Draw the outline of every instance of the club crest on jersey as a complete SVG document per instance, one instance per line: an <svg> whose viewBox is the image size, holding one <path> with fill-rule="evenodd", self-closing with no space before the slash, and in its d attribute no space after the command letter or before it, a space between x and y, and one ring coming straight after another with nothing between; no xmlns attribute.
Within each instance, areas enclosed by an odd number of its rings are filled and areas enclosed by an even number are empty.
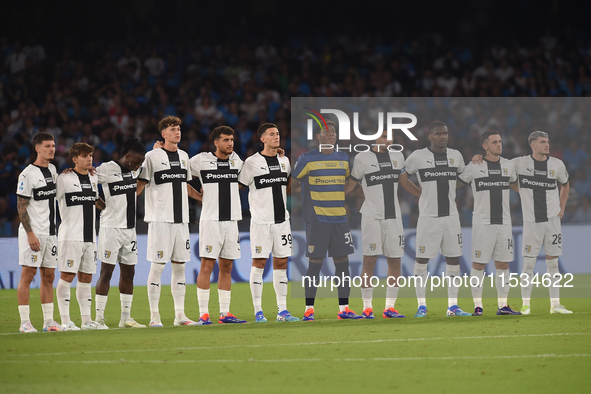
<svg viewBox="0 0 591 394"><path fill-rule="evenodd" d="M453 166L454 164L454 159L452 158L449 159L450 166Z"/></svg>
<svg viewBox="0 0 591 394"><path fill-rule="evenodd" d="M476 252L475 250L475 257L478 258L481 256L481 251L477 250Z"/></svg>
<svg viewBox="0 0 591 394"><path fill-rule="evenodd" d="M159 259L163 258L163 251L157 251L157 258Z"/></svg>
<svg viewBox="0 0 591 394"><path fill-rule="evenodd" d="M211 253L212 251L212 246L210 245L206 245L205 250L207 253Z"/></svg>
<svg viewBox="0 0 591 394"><path fill-rule="evenodd" d="M530 252L531 250L531 245L525 245L525 248L526 252Z"/></svg>
<svg viewBox="0 0 591 394"><path fill-rule="evenodd" d="M339 161L339 166L342 168L344 168L344 165L342 161Z"/></svg>
<svg viewBox="0 0 591 394"><path fill-rule="evenodd" d="M262 247L260 246L255 246L255 252L256 254L260 254L262 251Z"/></svg>
<svg viewBox="0 0 591 394"><path fill-rule="evenodd" d="M313 253L314 251L314 245L308 245L308 253Z"/></svg>
<svg viewBox="0 0 591 394"><path fill-rule="evenodd" d="M186 162L183 158L183 160L181 160L181 168L186 169L187 167Z"/></svg>
<svg viewBox="0 0 591 394"><path fill-rule="evenodd" d="M371 251L375 251L376 247L376 244L375 243L371 243L370 242L369 247Z"/></svg>
<svg viewBox="0 0 591 394"><path fill-rule="evenodd" d="M507 176L508 174L508 169L506 168L504 168L502 169L503 175Z"/></svg>
<svg viewBox="0 0 591 394"><path fill-rule="evenodd" d="M37 261L37 255L32 255L31 258L31 262L34 263Z"/></svg>
<svg viewBox="0 0 591 394"><path fill-rule="evenodd" d="M549 176L552 178L554 178L555 172L554 170L549 170Z"/></svg>
<svg viewBox="0 0 591 394"><path fill-rule="evenodd" d="M397 161L392 160L394 161L392 161L393 167L397 167Z"/></svg>
<svg viewBox="0 0 591 394"><path fill-rule="evenodd" d="M104 258L109 258L111 255L111 251L105 251L104 254Z"/></svg>
<svg viewBox="0 0 591 394"><path fill-rule="evenodd" d="M72 260L67 260L67 263L66 264L68 268L69 268L73 267L74 261Z"/></svg>
<svg viewBox="0 0 591 394"><path fill-rule="evenodd" d="M235 160L230 160L230 163L231 167L235 167Z"/></svg>
<svg viewBox="0 0 591 394"><path fill-rule="evenodd" d="M419 246L419 252L422 254L424 254L426 250L426 247L424 246Z"/></svg>
<svg viewBox="0 0 591 394"><path fill-rule="evenodd" d="M284 171L286 171L285 164L283 163L281 163L281 167L282 171L286 172Z"/></svg>
<svg viewBox="0 0 591 394"><path fill-rule="evenodd" d="M92 183L92 189L93 191L97 191L97 187L96 183Z"/></svg>

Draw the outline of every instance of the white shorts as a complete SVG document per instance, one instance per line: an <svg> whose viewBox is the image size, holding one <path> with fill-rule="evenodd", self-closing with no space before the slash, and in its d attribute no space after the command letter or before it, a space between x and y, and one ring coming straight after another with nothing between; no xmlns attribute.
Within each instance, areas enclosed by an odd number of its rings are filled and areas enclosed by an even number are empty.
<svg viewBox="0 0 591 394"><path fill-rule="evenodd" d="M485 264L492 260L500 262L513 262L513 245L512 228L511 224L498 224L494 225L488 224L473 224L472 233L472 261L476 263Z"/></svg>
<svg viewBox="0 0 591 394"><path fill-rule="evenodd" d="M40 251L35 252L30 248L26 231L21 227L18 234L19 252L19 265L40 268L39 267L56 269L58 263L57 242L57 235L37 235L41 246Z"/></svg>
<svg viewBox="0 0 591 394"><path fill-rule="evenodd" d="M68 241L60 241L58 248L59 264L61 272L72 273L80 272L90 274L96 274L97 259L96 242Z"/></svg>
<svg viewBox="0 0 591 394"><path fill-rule="evenodd" d="M98 256L101 262L113 265L117 263L128 265L136 265L138 260L136 228L127 229L115 228L100 228L98 246Z"/></svg>
<svg viewBox="0 0 591 394"><path fill-rule="evenodd" d="M147 260L151 262L161 263L165 263L171 260L177 262L186 262L190 260L191 256L191 247L188 223L149 222L148 227L148 235Z"/></svg>
<svg viewBox="0 0 591 394"><path fill-rule="evenodd" d="M199 224L199 251L200 257L215 259L219 257L230 260L238 259L241 257L240 248L240 242L237 221L225 221L201 220Z"/></svg>
<svg viewBox="0 0 591 394"><path fill-rule="evenodd" d="M287 220L283 222L275 224L257 224L251 223L250 230L250 241L252 257L258 259L262 258L267 259L270 253L276 258L286 258L292 255L292 239L290 222Z"/></svg>
<svg viewBox="0 0 591 394"><path fill-rule="evenodd" d="M522 251L524 257L537 257L543 245L545 254L549 256L558 256L562 255L562 243L561 222L559 218L555 217L546 222L537 223L533 222L523 222L523 228Z"/></svg>
<svg viewBox="0 0 591 394"><path fill-rule="evenodd" d="M462 256L463 252L462 245L462 236L460 224L459 215L453 215L444 217L437 217L419 216L416 234L416 258L435 258L440 250L442 255L446 257L457 257Z"/></svg>
<svg viewBox="0 0 591 394"><path fill-rule="evenodd" d="M402 257L404 250L404 234L402 220L401 218L389 219L367 219L363 214L361 226L362 234L363 256L370 256L383 255L389 258L397 258Z"/></svg>

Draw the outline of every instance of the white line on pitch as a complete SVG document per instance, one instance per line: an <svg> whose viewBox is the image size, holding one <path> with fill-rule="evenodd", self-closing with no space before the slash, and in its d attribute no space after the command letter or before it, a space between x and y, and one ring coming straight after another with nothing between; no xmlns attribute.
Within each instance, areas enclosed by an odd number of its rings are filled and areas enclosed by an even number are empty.
<svg viewBox="0 0 591 394"><path fill-rule="evenodd" d="M240 345L211 346L193 347L162 348L158 349L125 349L94 351L61 352L47 353L6 354L5 356L50 356L80 354L99 354L145 352L176 351L183 350L204 350L219 349L242 348L279 347L280 346L309 346L339 344L359 344L416 341L445 340L458 340L487 339L537 337L564 336L575 335L590 335L591 333L549 333L545 334L506 335L475 336L459 337L435 337L413 338L400 338L352 341L333 341L315 342L293 343L262 344Z"/></svg>
<svg viewBox="0 0 591 394"><path fill-rule="evenodd" d="M433 357L405 357L383 358L352 358L320 359L321 358L308 359L218 359L160 360L87 360L83 361L79 360L13 360L1 359L0 363L11 364L27 363L48 364L139 364L146 363L169 364L196 363L241 363L254 362L265 363L288 362L319 362L334 361L338 362L399 361L431 361L454 360L463 360L510 359L543 358L589 357L591 354L535 354L533 355L512 355L490 356L455 356Z"/></svg>

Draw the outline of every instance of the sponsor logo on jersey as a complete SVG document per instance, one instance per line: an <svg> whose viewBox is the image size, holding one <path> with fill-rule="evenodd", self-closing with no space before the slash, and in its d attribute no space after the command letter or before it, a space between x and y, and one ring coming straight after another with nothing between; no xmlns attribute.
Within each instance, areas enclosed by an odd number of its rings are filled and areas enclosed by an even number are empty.
<svg viewBox="0 0 591 394"><path fill-rule="evenodd" d="M50 177L48 177L44 179L46 183L50 183L53 182L53 175Z"/></svg>
<svg viewBox="0 0 591 394"><path fill-rule="evenodd" d="M171 167L180 167L181 163L178 161L171 161L170 164Z"/></svg>
<svg viewBox="0 0 591 394"><path fill-rule="evenodd" d="M105 251L104 254L104 258L109 258L111 255L111 251Z"/></svg>
<svg viewBox="0 0 591 394"><path fill-rule="evenodd" d="M262 247L260 246L255 246L255 252L256 254L260 254L262 251Z"/></svg>
<svg viewBox="0 0 591 394"><path fill-rule="evenodd" d="M69 268L73 267L74 263L74 261L72 260L67 260L67 263L66 264L68 268Z"/></svg>
<svg viewBox="0 0 591 394"><path fill-rule="evenodd" d="M54 195L58 192L57 191L56 189L51 189L53 190L39 190L37 191L37 195L38 197L42 197Z"/></svg>
<svg viewBox="0 0 591 394"><path fill-rule="evenodd" d="M212 247L211 245L206 245L205 250L207 253L211 253L213 248Z"/></svg>
<svg viewBox="0 0 591 394"><path fill-rule="evenodd" d="M370 242L369 247L371 251L375 251L376 249L376 245L375 243L371 243Z"/></svg>
<svg viewBox="0 0 591 394"><path fill-rule="evenodd" d="M122 185L114 185L113 187L113 191L120 191L132 189L136 189L137 187L137 183L130 183L132 184Z"/></svg>
<svg viewBox="0 0 591 394"><path fill-rule="evenodd" d="M531 245L525 245L525 248L526 252L530 252L531 250Z"/></svg>
<svg viewBox="0 0 591 394"><path fill-rule="evenodd" d="M499 170L489 170L489 175L501 175L501 171Z"/></svg>
<svg viewBox="0 0 591 394"><path fill-rule="evenodd" d="M477 258L481 257L481 251L477 250L476 252L475 250L475 257Z"/></svg>
<svg viewBox="0 0 591 394"><path fill-rule="evenodd" d="M238 174L236 173L224 173L220 174L208 173L206 175L206 179L227 179L238 178Z"/></svg>
<svg viewBox="0 0 591 394"><path fill-rule="evenodd" d="M426 250L426 247L424 246L419 246L419 252L422 254L424 254Z"/></svg>
<svg viewBox="0 0 591 394"><path fill-rule="evenodd" d="M388 162L381 162L380 165L380 167L386 167L391 168L391 164Z"/></svg>
<svg viewBox="0 0 591 394"><path fill-rule="evenodd" d="M287 183L287 177L283 176L278 176L280 177L270 178L261 178L259 182L261 183L259 184L275 183L280 182Z"/></svg>
<svg viewBox="0 0 591 394"><path fill-rule="evenodd" d="M157 251L157 258L159 259L163 258L163 251Z"/></svg>
<svg viewBox="0 0 591 394"><path fill-rule="evenodd" d="M32 255L31 258L31 262L34 263L37 261L38 256L36 255Z"/></svg>
<svg viewBox="0 0 591 394"><path fill-rule="evenodd" d="M269 166L269 171L281 171L281 166L279 165L275 165L273 166Z"/></svg>
<svg viewBox="0 0 591 394"><path fill-rule="evenodd" d="M314 251L314 245L308 245L308 249L307 247L308 253L313 253Z"/></svg>

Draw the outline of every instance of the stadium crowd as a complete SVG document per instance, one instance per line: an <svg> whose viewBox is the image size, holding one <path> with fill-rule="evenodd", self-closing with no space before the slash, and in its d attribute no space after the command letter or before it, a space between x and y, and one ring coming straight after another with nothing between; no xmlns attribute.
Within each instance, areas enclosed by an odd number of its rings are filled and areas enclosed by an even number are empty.
<svg viewBox="0 0 591 394"><path fill-rule="evenodd" d="M541 37L537 45L525 47L517 43L487 47L448 45L442 35L432 34L413 39L387 40L381 37L355 38L340 37L331 42L303 43L297 40L289 42L210 46L194 43L119 42L110 44L91 42L81 49L64 45L60 50L46 51L40 39L31 35L25 41L0 38L0 236L15 236L18 223L15 189L19 172L35 158L29 139L38 131L50 132L56 139L56 165L59 171L72 165L67 160L68 149L76 142L85 142L96 147L94 165L119 157L119 149L125 137L136 136L150 149L158 137L157 122L169 114L183 119L183 137L180 147L191 157L202 151L213 150L209 132L218 125L229 125L237 131L235 151L244 159L259 149L255 131L261 123L272 122L278 125L284 149L290 152L291 97L591 97L591 43L583 40L572 41L569 47L551 33ZM444 111L436 115L449 124L452 137L449 146L460 150L467 161L478 149L478 136L490 128L498 128L505 140L505 155L509 158L529 153L526 136L536 128L549 131L552 144L551 154L565 161L571 176L571 194L563 223L591 222L591 133L584 132L591 126L591 115L582 104L580 110L549 107L536 118L524 113L518 105L500 113L491 108L476 107L459 121L449 123L455 115ZM418 213L417 200L401 192L405 226L415 227ZM458 192L462 224L470 226L472 208L469 187ZM521 225L519 198L514 194L513 215L515 225ZM196 232L200 208L192 202L191 230ZM244 213L248 213L247 198L242 198ZM424 138L410 149L427 145ZM141 202L137 216L144 217ZM300 152L293 152L292 164ZM138 226L138 232L145 232L146 227Z"/></svg>

